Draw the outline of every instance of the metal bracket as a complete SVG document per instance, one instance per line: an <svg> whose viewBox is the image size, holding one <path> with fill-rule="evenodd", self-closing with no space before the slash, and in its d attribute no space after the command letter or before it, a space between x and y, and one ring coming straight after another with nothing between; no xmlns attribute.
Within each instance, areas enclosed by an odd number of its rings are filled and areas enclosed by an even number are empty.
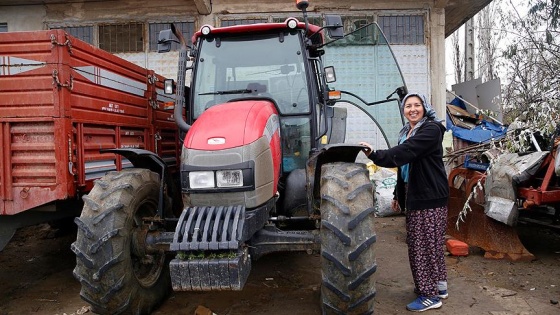
<svg viewBox="0 0 560 315"><path fill-rule="evenodd" d="M157 77L154 75L148 75L148 83L153 84L154 84L159 81Z"/></svg>
<svg viewBox="0 0 560 315"><path fill-rule="evenodd" d="M158 142L162 140L162 138L160 134L159 133L155 133L154 135L155 143L155 153L158 153Z"/></svg>
<svg viewBox="0 0 560 315"><path fill-rule="evenodd" d="M58 76L58 70L54 69L53 72L52 77L53 75L53 85L55 85L60 89L61 87L65 87L72 91L73 88L73 77L74 76L70 75L70 81L66 81L65 83L61 83Z"/></svg>
<svg viewBox="0 0 560 315"><path fill-rule="evenodd" d="M51 42L53 46L67 46L70 53L72 53L72 46L71 42L68 37L68 34L65 34L66 41L63 43L59 43L57 40L55 35L53 34L51 34Z"/></svg>

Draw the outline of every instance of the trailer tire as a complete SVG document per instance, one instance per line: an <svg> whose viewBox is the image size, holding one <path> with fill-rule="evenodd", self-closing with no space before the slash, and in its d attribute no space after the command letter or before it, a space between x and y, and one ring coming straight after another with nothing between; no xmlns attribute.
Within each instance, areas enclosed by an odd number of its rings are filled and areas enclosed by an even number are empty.
<svg viewBox="0 0 560 315"><path fill-rule="evenodd" d="M73 272L75 277L81 284L80 297L92 305L92 311L98 314L150 314L165 298L170 291L169 265L167 263L165 252L150 254L143 252L141 243L133 240L142 227L142 218L155 216L157 212L160 182L158 174L145 169L137 169L133 168L109 173L97 181L89 194L83 197L84 207L80 217L75 219L78 229L77 238L71 247L76 256L76 266Z"/></svg>
<svg viewBox="0 0 560 315"><path fill-rule="evenodd" d="M321 188L321 260L322 276L321 297L323 314L373 314L375 292L375 281L374 277L377 267L374 252L374 244L376 240L376 235L374 230L373 199L373 187L366 167L362 164L338 162L322 165Z"/></svg>

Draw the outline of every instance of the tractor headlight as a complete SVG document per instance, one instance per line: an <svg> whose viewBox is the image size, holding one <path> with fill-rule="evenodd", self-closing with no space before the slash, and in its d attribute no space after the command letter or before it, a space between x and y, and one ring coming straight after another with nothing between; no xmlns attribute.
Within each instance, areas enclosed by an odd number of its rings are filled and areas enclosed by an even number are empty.
<svg viewBox="0 0 560 315"><path fill-rule="evenodd" d="M242 170L222 170L216 172L216 177L217 187L242 187L243 185L243 175Z"/></svg>
<svg viewBox="0 0 560 315"><path fill-rule="evenodd" d="M209 188L213 188L215 187L215 183L214 172L212 171L194 171L189 173L189 184L190 188L194 189Z"/></svg>
<svg viewBox="0 0 560 315"><path fill-rule="evenodd" d="M251 160L244 162L229 165L213 166L195 166L183 164L181 167L181 181L182 191L186 193L207 193L230 192L238 192L255 190L255 162Z"/></svg>

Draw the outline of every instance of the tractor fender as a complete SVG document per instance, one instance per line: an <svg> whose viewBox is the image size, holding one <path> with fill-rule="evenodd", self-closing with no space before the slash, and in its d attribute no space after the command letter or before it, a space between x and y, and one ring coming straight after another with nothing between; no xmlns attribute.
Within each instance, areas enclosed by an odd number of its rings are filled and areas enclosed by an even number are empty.
<svg viewBox="0 0 560 315"><path fill-rule="evenodd" d="M309 178L309 185L307 185L307 196L308 208L311 215L315 209L314 204L315 200L320 200L320 188L321 168L323 164L337 162L347 162L352 163L356 161L357 156L363 148L363 146L351 144L334 144L330 145L326 145L312 152L306 166L307 177Z"/></svg>
<svg viewBox="0 0 560 315"><path fill-rule="evenodd" d="M174 186L170 177L166 163L154 152L142 149L126 148L122 148L118 149L104 149L99 151L102 153L113 153L121 155L130 161L135 168L147 169L160 175L159 197L158 204L158 216L162 218L165 217L164 212L166 195L165 194L166 191L165 186L169 187L168 191L172 197L174 194L170 191Z"/></svg>

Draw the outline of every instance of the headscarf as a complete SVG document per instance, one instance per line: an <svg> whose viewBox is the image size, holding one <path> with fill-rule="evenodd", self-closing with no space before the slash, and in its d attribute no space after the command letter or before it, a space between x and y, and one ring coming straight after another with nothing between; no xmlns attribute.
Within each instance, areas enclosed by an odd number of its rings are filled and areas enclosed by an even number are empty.
<svg viewBox="0 0 560 315"><path fill-rule="evenodd" d="M400 105L401 112L404 112L404 105L406 101L409 97L414 96L418 97L421 101L424 109L424 116L414 127L412 131L409 136L413 136L421 125L428 119L433 120L440 122L443 121L436 117L436 112L423 94L415 93L408 93L403 99ZM399 133L399 138L398 136L399 141L409 132L411 127L409 122L407 121Z"/></svg>

